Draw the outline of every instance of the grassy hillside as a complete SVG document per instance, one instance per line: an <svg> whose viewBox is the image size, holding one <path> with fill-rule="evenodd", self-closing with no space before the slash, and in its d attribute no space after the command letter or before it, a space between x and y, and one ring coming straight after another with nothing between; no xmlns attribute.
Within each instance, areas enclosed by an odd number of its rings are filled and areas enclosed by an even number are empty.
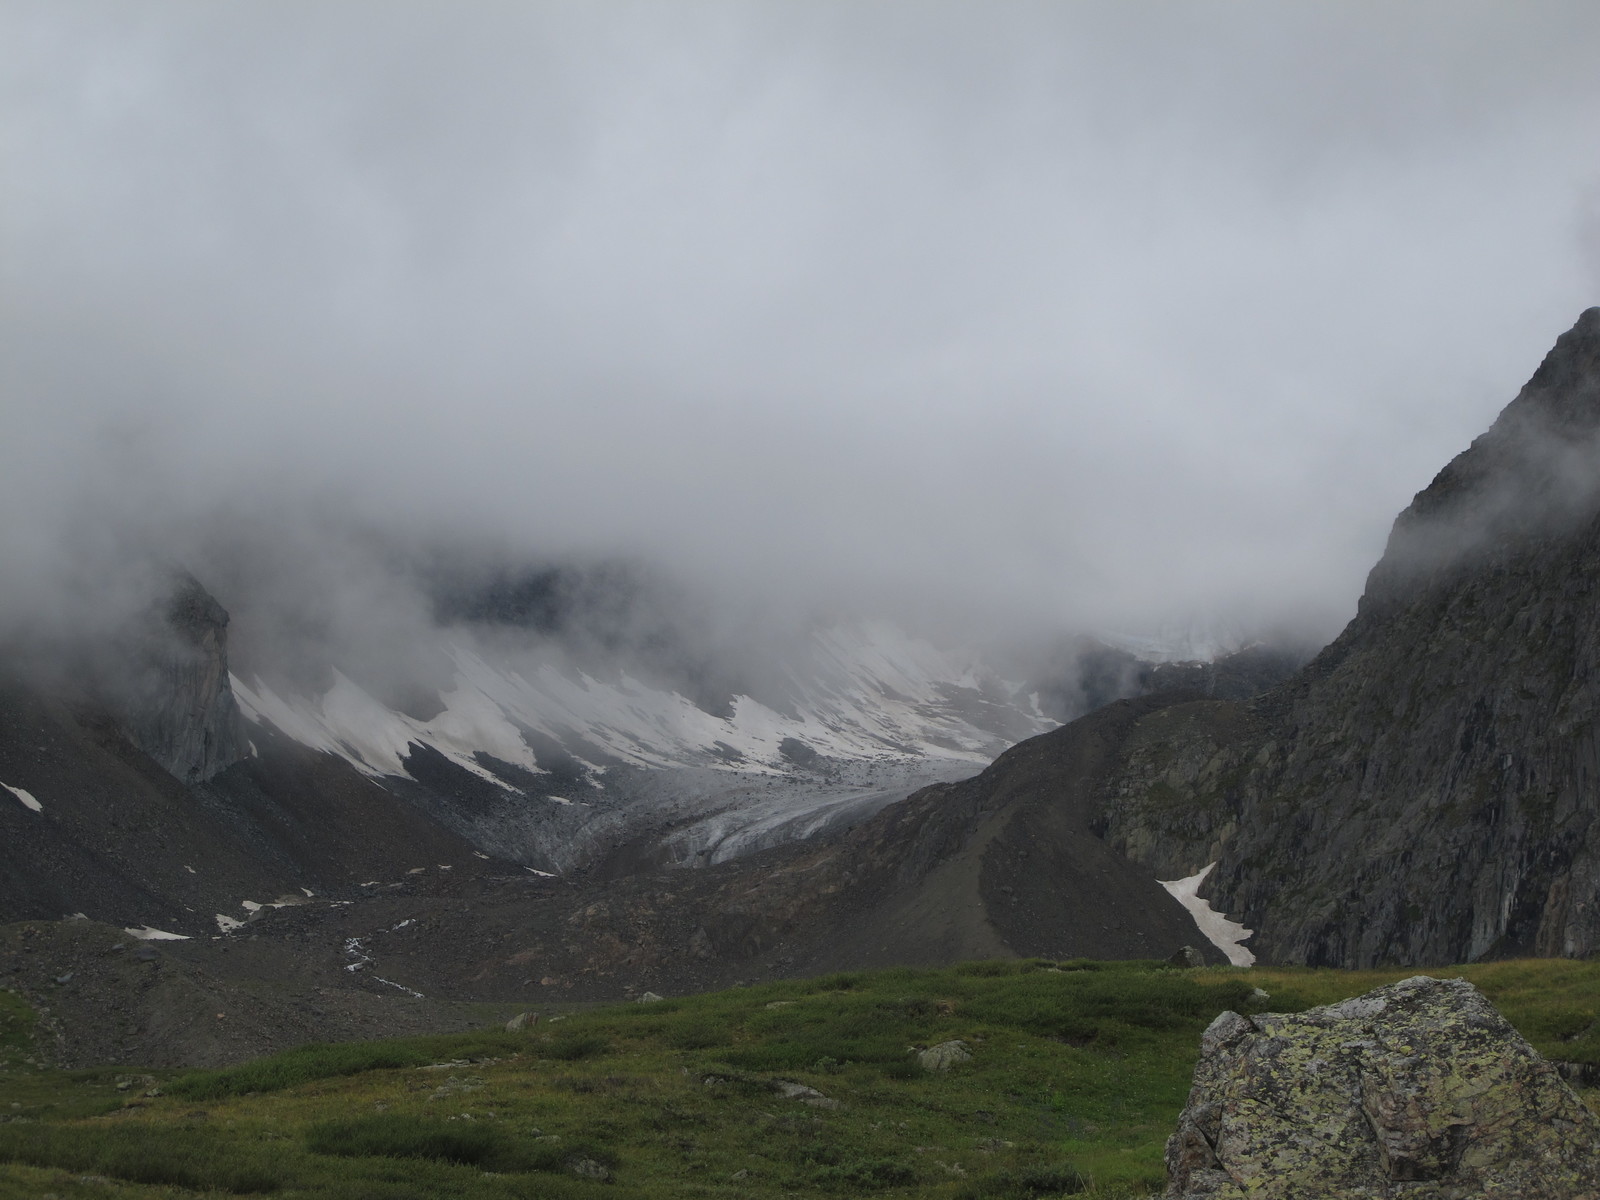
<svg viewBox="0 0 1600 1200"><path fill-rule="evenodd" d="M1290 1011L1347 997L1414 971L1179 970L1150 963L1006 962L845 975L588 1011L548 1012L531 1029L310 1048L210 1073L59 1072L38 1067L30 1012L0 991L0 1197L180 1197L264 1194L337 1200L708 1197L881 1194L1000 1200L1077 1193L1098 1197L1143 1197L1162 1188L1161 1150L1187 1094L1201 1030L1221 1009ZM1600 964L1541 960L1451 969L1475 982L1547 1057L1600 1063ZM973 1056L945 1071L926 1070L913 1050L959 1039Z"/></svg>

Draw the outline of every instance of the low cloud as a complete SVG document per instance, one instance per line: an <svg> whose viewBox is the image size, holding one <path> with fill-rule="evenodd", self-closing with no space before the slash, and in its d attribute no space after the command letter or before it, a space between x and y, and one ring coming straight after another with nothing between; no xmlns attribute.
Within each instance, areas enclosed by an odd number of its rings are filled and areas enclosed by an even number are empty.
<svg viewBox="0 0 1600 1200"><path fill-rule="evenodd" d="M0 621L76 623L123 604L119 580L150 557L212 567L246 644L290 641L297 604L373 658L434 618L394 556L464 546L485 562L646 562L738 614L889 614L986 638L1007 631L1143 630L1197 613L1331 634L1348 616L1395 513L1501 409L1594 292L1591 219L1600 124L1600 14L1589 5L1357 5L711 4L208 4L10 4L0 22L9 193L0 232L0 331L8 429L0 444Z"/></svg>

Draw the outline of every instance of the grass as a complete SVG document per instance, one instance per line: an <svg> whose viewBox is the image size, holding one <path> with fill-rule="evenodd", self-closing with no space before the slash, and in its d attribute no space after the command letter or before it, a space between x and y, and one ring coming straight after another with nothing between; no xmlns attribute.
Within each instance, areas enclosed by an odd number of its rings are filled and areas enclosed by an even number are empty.
<svg viewBox="0 0 1600 1200"><path fill-rule="evenodd" d="M35 1014L19 996L9 991L0 991L0 1068L17 1068L30 1065L36 1022Z"/></svg>
<svg viewBox="0 0 1600 1200"><path fill-rule="evenodd" d="M120 1197L144 1200L264 1195L294 1200L581 1198L868 1196L1003 1200L1078 1195L1104 1200L1150 1196L1163 1188L1161 1151L1186 1097L1201 1030L1222 1009L1291 1011L1343 998L1416 972L1273 969L1175 971L1160 964L1027 961L847 974L583 1012L514 1035L499 1031L342 1045L313 1045L225 1070L182 1073L55 1072L31 1066L32 1015L15 998L0 992L0 1197ZM1439 972L1470 977L1546 1056L1600 1063L1600 962L1505 962ZM912 1049L960 1038L974 1056L945 1073L923 1070Z"/></svg>

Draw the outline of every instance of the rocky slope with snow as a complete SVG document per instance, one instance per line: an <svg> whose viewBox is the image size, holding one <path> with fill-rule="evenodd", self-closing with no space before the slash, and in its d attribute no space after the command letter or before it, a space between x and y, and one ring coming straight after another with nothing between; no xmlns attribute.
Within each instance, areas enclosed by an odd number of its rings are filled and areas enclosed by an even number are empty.
<svg viewBox="0 0 1600 1200"><path fill-rule="evenodd" d="M270 729L403 792L439 820L485 849L543 869L564 870L652 829L671 828L670 845L656 856L660 861L707 862L856 819L930 781L974 773L1008 745L1053 726L1029 693L986 670L971 654L950 654L885 622L819 629L798 660L784 664L786 688L777 704L736 693L714 712L682 692L641 679L618 667L579 669L569 659L526 649L512 661L491 661L464 628L446 645L453 676L425 719L390 707L337 670L321 695L283 693L257 677L232 679L232 691L249 726Z"/></svg>
<svg viewBox="0 0 1600 1200"><path fill-rule="evenodd" d="M1271 960L1347 966L1452 962L1519 954L1585 956L1600 952L1600 823L1597 805L1600 651L1594 590L1600 577L1600 309L1589 309L1558 343L1492 428L1452 461L1397 520L1386 553L1372 573L1358 614L1341 636L1286 685L1251 704L1200 701L1151 714L1132 735L1121 769L1107 782L1100 828L1109 845L1167 878L1217 862L1205 892L1258 931L1252 946Z"/></svg>
<svg viewBox="0 0 1600 1200"><path fill-rule="evenodd" d="M636 673L605 653L543 655L525 589L474 609L499 623L463 621L434 660L434 691L365 685L349 670L278 671L228 661L227 625L199 595L168 606L166 690L57 694L15 678L0 684L0 911L13 919L81 914L136 931L183 934L168 950L206 978L252 978L310 996L348 991L395 1000L605 998L844 968L1005 955L1165 957L1189 943L1208 957L1351 966L1600 952L1600 822L1595 821L1600 660L1593 591L1600 574L1600 310L1586 312L1491 429L1445 469L1402 515L1353 622L1335 642L1273 691L1240 700L1288 667L1270 652L1205 666L1128 662L1104 645L1050 698L885 625L825 628L765 665L763 686L738 687L669 646ZM1052 703L1114 701L1049 730Z"/></svg>
<svg viewBox="0 0 1600 1200"><path fill-rule="evenodd" d="M667 865L703 866L853 824L931 781L971 776L1007 745L1053 725L1023 688L1000 679L971 653L949 653L884 623L823 628L787 655L763 699L737 692L714 702L692 699L658 671L647 681L597 652L580 668L571 645L539 640L539 629L462 625L440 631L449 680L401 709L335 668L272 677L229 662L229 614L194 578L162 575L157 600L70 653L83 668L42 677L12 672L0 690L0 827L8 832L0 914L14 918L71 915L194 934L244 919L260 903L397 876L436 859L473 865L494 859L552 873L603 862L608 875Z"/></svg>

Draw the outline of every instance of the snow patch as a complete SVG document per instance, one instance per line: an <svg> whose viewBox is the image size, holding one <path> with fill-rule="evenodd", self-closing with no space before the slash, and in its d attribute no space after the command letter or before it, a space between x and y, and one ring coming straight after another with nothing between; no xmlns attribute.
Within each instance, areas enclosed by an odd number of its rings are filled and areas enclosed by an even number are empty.
<svg viewBox="0 0 1600 1200"><path fill-rule="evenodd" d="M156 940L190 940L189 936L144 926L139 928L127 927L123 931L136 939L149 941Z"/></svg>
<svg viewBox="0 0 1600 1200"><path fill-rule="evenodd" d="M424 994L397 982L380 976L373 975L370 977L381 983L382 983L401 991L417 999L425 999Z"/></svg>
<svg viewBox="0 0 1600 1200"><path fill-rule="evenodd" d="M1192 915L1200 932L1236 966L1249 967L1256 961L1253 953L1239 944L1253 935L1253 931L1213 910L1209 902L1198 896L1198 889L1216 865L1214 861L1193 876L1174 881L1157 881Z"/></svg>
<svg viewBox="0 0 1600 1200"><path fill-rule="evenodd" d="M42 804L29 792L23 789L6 784L0 782L0 786L11 792L25 807L35 812L42 812Z"/></svg>
<svg viewBox="0 0 1600 1200"><path fill-rule="evenodd" d="M252 914L257 913L265 909L278 909L297 906L306 903L300 897L292 895L285 895L272 902L262 903L247 899L240 902L242 907ZM311 895L310 891L306 893L307 897Z"/></svg>
<svg viewBox="0 0 1600 1200"><path fill-rule="evenodd" d="M364 939L353 937L345 938L345 944L344 948L346 956L352 960L344 967L349 972L357 972L375 960L366 952Z"/></svg>
<svg viewBox="0 0 1600 1200"><path fill-rule="evenodd" d="M223 934L230 933L244 925L243 921L221 914L214 914L216 923Z"/></svg>
<svg viewBox="0 0 1600 1200"><path fill-rule="evenodd" d="M352 973L362 971L377 960L366 949L366 939L353 937L345 938L344 948L345 953L352 961L346 964L345 969ZM387 985L418 999L426 999L422 993L392 980L370 973L367 975L377 982ZM408 920L395 928L401 928L410 923Z"/></svg>

